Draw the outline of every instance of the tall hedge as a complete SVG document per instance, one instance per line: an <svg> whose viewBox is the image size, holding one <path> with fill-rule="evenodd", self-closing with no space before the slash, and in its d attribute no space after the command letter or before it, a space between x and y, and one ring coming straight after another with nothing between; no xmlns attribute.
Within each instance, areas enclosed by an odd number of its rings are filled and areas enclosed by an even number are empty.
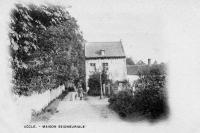
<svg viewBox="0 0 200 133"><path fill-rule="evenodd" d="M163 67L165 66L154 65L150 67L149 66L144 69L140 70L139 74L139 78L136 82L136 88L134 92L132 94L131 89L132 88L121 91L116 94L113 95L109 100L109 106L114 110L124 117L131 116L137 116L150 120L155 120L168 116L169 110L167 99L167 95L166 76L166 68Z"/></svg>
<svg viewBox="0 0 200 133"><path fill-rule="evenodd" d="M100 85L100 73L94 73L94 74L90 76L88 80L88 84L89 88L88 95L97 96L101 95L100 94L100 88L101 90Z"/></svg>
<svg viewBox="0 0 200 133"><path fill-rule="evenodd" d="M69 13L65 8L61 6L43 5L39 5L30 4L26 5L22 4L16 4L14 9L11 12L10 30L9 30L11 66L13 71L13 75L12 82L14 87L12 89L15 94L22 95L30 95L35 92L40 93L49 89L57 88L61 84L65 84L63 83L69 81L73 82L78 79L84 81L84 72L85 74L84 65L84 51L83 47L84 43L83 37L76 20Z"/></svg>
<svg viewBox="0 0 200 133"><path fill-rule="evenodd" d="M146 117L150 119L156 119L165 116L167 116L169 112L167 92L167 80L166 82L167 72L166 65L164 64L159 64L157 65L153 65L149 67L144 68L138 72L139 76L139 78L136 83L136 91L134 92L135 104L135 109L136 107L138 112L139 112Z"/></svg>
<svg viewBox="0 0 200 133"><path fill-rule="evenodd" d="M95 72L89 77L88 82L89 92L88 90L88 95L97 96L99 96L101 92L100 81L100 75L101 77L101 83L103 87L103 84L106 84L111 81L108 79L108 75L106 70L102 70L102 71L101 73L97 72Z"/></svg>

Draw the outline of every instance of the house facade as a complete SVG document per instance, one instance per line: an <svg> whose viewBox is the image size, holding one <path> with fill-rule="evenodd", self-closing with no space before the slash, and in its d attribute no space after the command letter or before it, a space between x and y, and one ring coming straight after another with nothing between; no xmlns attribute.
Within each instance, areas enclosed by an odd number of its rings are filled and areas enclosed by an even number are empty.
<svg viewBox="0 0 200 133"><path fill-rule="evenodd" d="M138 71L141 67L138 65L127 65L127 79L130 83L132 86L134 82L135 81L139 79L138 72ZM134 87L133 89L135 89Z"/></svg>
<svg viewBox="0 0 200 133"><path fill-rule="evenodd" d="M109 77L111 79L114 81L122 81L127 79L127 75L126 58L123 46L121 41L117 42L90 42L86 43L85 48L85 55L86 63L85 61L86 69L86 84L88 87L88 80L90 76L91 75L96 71L101 71L104 69L106 69Z"/></svg>

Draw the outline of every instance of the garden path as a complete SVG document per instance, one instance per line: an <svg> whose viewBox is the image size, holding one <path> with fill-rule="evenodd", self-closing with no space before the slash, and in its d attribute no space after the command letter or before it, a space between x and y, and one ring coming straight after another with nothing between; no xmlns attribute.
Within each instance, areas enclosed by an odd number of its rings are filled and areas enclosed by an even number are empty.
<svg viewBox="0 0 200 133"><path fill-rule="evenodd" d="M66 96L64 100L60 101L59 105L57 109L59 112L54 114L51 118L50 117L49 123L64 123L73 122L77 123L96 122L106 122L113 121L115 122L120 120L121 121L120 117L115 112L108 108L108 98L101 99L98 97L90 97L90 96L85 100L78 100L70 101Z"/></svg>

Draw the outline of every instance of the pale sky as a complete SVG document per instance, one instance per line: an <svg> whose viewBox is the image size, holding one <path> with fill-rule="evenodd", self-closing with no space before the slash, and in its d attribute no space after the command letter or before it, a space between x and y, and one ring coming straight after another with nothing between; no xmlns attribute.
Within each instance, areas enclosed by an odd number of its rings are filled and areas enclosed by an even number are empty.
<svg viewBox="0 0 200 133"><path fill-rule="evenodd" d="M125 49L126 55L132 57L134 61L141 59L147 62L147 58L151 58L153 62L155 59L159 62L164 61L169 62L168 52L170 45L170 38L172 42L176 41L176 35L179 39L183 33L176 32L183 26L186 28L188 28L184 26L191 20L193 13L195 11L200 3L197 1L190 1L178 0L174 1L156 0L102 0L66 0L57 2L67 6L69 5L73 6L69 10L70 12L77 20L81 30L83 31L84 39L87 41L118 41L121 39Z"/></svg>
<svg viewBox="0 0 200 133"><path fill-rule="evenodd" d="M187 37L192 36L198 36L197 32L190 32L193 30L199 31L197 27L199 19L198 13L200 4L200 1L196 0L47 0L37 0L33 2L35 3L44 4L44 2L54 4L62 5L68 8L68 10L73 17L75 17L80 28L86 41L118 41L121 39L124 46L125 52L127 57L132 57L133 61L138 61L140 59L144 60L146 63L148 58L152 58L152 63L155 59L159 62L169 62L169 52L174 50L175 44L180 45L186 43L190 43L196 41ZM27 2L26 0L23 1Z"/></svg>
<svg viewBox="0 0 200 133"><path fill-rule="evenodd" d="M141 59L147 62L147 58L151 58L152 60L156 59L159 61L168 61L164 54L165 48L166 43L164 42L163 33L164 28L165 24L164 21L164 17L160 11L158 5L151 2L140 2L129 0L130 1L114 0L89 0L86 2L82 0L77 0L75 1L70 1L68 5L71 5L70 12L77 20L81 30L83 31L84 38L88 41L118 41L121 39L127 56L133 57L133 60L137 60Z"/></svg>

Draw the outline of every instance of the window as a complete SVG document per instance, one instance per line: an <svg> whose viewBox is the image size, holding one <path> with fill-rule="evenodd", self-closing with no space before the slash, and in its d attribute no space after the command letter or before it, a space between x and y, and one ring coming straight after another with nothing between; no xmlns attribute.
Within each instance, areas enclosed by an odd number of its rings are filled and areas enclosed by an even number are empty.
<svg viewBox="0 0 200 133"><path fill-rule="evenodd" d="M97 70L96 69L96 64L94 63L90 63L91 69L93 71Z"/></svg>
<svg viewBox="0 0 200 133"><path fill-rule="evenodd" d="M103 70L106 70L107 72L108 68L108 63L104 63L102 64L103 66Z"/></svg>
<svg viewBox="0 0 200 133"><path fill-rule="evenodd" d="M96 66L96 64L94 63L90 63L90 66Z"/></svg>

